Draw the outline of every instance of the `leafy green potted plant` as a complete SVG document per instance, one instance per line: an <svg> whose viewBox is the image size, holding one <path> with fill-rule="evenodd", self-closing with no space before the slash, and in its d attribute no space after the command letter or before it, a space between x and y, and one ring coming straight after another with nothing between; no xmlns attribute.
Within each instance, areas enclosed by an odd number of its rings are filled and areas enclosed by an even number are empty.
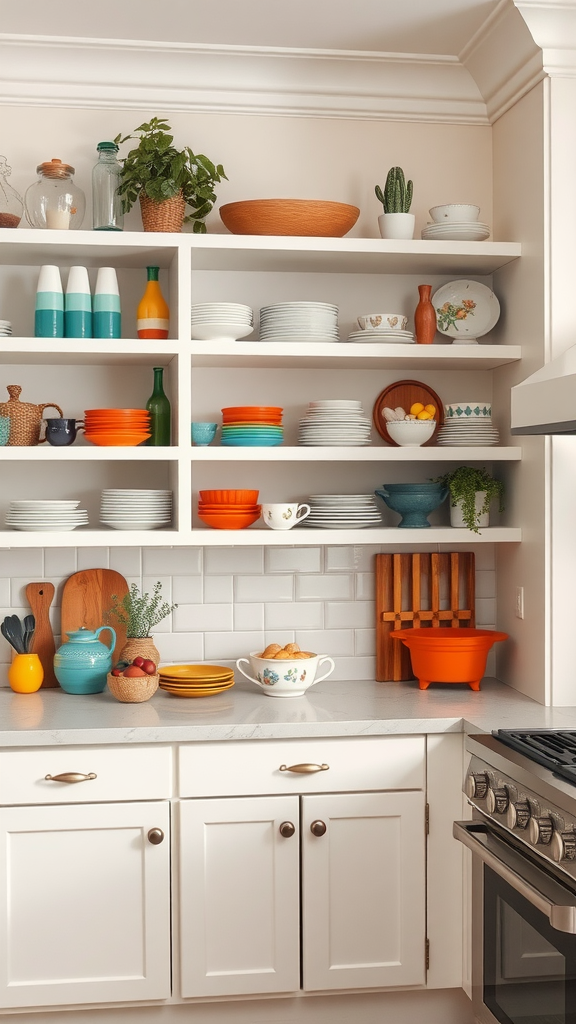
<svg viewBox="0 0 576 1024"><path fill-rule="evenodd" d="M105 617L106 622L113 617L126 626L126 642L118 656L119 662L132 662L137 657L153 661L156 667L161 657L150 633L151 629L170 614L178 606L161 600L162 583L158 580L154 586L152 596L148 592L140 593L137 584L133 583L128 592L120 602L115 594L112 598L112 605Z"/></svg>
<svg viewBox="0 0 576 1024"><path fill-rule="evenodd" d="M413 183L410 179L406 184L404 172L401 167L391 167L388 173L384 190L379 185L375 185L375 195L382 204L384 212L378 219L381 237L392 239L412 239L414 234L415 216L409 212L413 196Z"/></svg>
<svg viewBox="0 0 576 1024"><path fill-rule="evenodd" d="M203 154L194 154L189 147L179 150L174 147L171 127L165 120L154 117L147 123L142 124L131 134L123 137L119 134L114 141L118 146L129 140L138 139L138 145L123 159L118 194L122 197L124 212L128 212L139 197L144 231L180 231L184 222L192 221L194 233L206 233L204 221L216 200L215 185L227 177L221 164L215 165ZM186 206L191 208L191 213L185 217Z"/></svg>
<svg viewBox="0 0 576 1024"><path fill-rule="evenodd" d="M489 526L489 511L491 500L497 496L499 503L499 512L504 511L503 497L504 487L503 482L492 477L485 468L476 468L468 466L461 466L437 478L434 482L441 483L449 489L451 525L455 527L465 526L475 533L479 533L479 527Z"/></svg>

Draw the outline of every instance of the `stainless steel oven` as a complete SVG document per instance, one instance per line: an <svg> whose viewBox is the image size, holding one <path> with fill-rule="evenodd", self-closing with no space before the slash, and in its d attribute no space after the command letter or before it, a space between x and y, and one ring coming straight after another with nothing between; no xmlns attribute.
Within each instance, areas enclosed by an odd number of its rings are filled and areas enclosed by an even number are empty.
<svg viewBox="0 0 576 1024"><path fill-rule="evenodd" d="M472 808L472 821L454 822L454 836L472 851L472 980L474 1017L482 1024L576 1024L576 733L518 730L489 736L471 736L466 743L470 756L464 787Z"/></svg>

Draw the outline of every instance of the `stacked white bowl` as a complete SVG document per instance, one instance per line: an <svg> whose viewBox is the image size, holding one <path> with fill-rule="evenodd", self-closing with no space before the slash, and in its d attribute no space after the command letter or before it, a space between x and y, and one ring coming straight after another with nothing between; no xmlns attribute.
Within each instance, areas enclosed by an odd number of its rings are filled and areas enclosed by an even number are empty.
<svg viewBox="0 0 576 1024"><path fill-rule="evenodd" d="M262 307L260 311L260 341L277 342L339 342L338 319L338 307L328 303L308 301L291 301Z"/></svg>
<svg viewBox="0 0 576 1024"><path fill-rule="evenodd" d="M330 529L356 529L382 525L382 515L375 498L374 494L319 494L312 495L307 499L312 510L306 520L306 526Z"/></svg>
<svg viewBox="0 0 576 1024"><path fill-rule="evenodd" d="M66 532L89 523L87 510L79 509L80 499L70 500L19 500L11 501L6 517L6 524L8 528L23 531L30 531Z"/></svg>
<svg viewBox="0 0 576 1024"><path fill-rule="evenodd" d="M362 446L370 444L371 421L363 415L361 402L354 400L320 400L309 403L306 415L299 421L298 443L307 446Z"/></svg>
<svg viewBox="0 0 576 1024"><path fill-rule="evenodd" d="M499 430L492 425L492 410L491 403L483 402L458 402L445 405L445 420L436 437L436 444L446 446L492 446L499 444Z"/></svg>
<svg viewBox="0 0 576 1024"><path fill-rule="evenodd" d="M247 305L227 302L217 303L197 303L192 305L191 314L192 340L229 341L238 340L247 336L253 331L253 309Z"/></svg>
<svg viewBox="0 0 576 1024"><path fill-rule="evenodd" d="M490 234L490 229L488 225L479 221L480 207L472 204L457 203L437 206L430 208L429 212L432 219L421 231L421 239L426 240L453 240L482 241L488 238Z"/></svg>
<svg viewBox="0 0 576 1024"><path fill-rule="evenodd" d="M102 491L101 500L100 522L114 529L125 530L148 530L170 526L172 519L172 490L122 489L107 489Z"/></svg>
<svg viewBox="0 0 576 1024"><path fill-rule="evenodd" d="M8 336L12 335L12 326L11 322L4 320L0 320L0 336Z"/></svg>

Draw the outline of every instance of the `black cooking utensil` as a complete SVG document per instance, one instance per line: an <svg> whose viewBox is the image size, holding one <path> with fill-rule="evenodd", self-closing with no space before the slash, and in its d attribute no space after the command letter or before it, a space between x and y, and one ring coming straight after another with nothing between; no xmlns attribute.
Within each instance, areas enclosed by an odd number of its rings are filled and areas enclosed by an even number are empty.
<svg viewBox="0 0 576 1024"><path fill-rule="evenodd" d="M30 652L35 630L35 619L33 615L29 614L24 619L24 624L23 643L26 653Z"/></svg>
<svg viewBox="0 0 576 1024"><path fill-rule="evenodd" d="M16 651L19 654L27 653L24 646L24 641L21 624L18 616L7 616L0 625L0 630L5 638Z"/></svg>

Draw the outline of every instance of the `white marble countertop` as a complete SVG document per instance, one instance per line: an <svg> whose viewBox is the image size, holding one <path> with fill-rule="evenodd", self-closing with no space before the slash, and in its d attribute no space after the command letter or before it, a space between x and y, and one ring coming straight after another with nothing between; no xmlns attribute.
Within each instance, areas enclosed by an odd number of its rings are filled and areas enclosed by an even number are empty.
<svg viewBox="0 0 576 1024"><path fill-rule="evenodd" d="M233 740L457 732L485 732L496 728L549 727L576 728L576 708L546 708L494 679L485 679L478 693L463 684L435 684L425 691L419 690L417 682L327 681L310 689L305 697L282 699L269 697L247 683L237 683L232 689L210 698L182 699L159 690L150 701L140 704L120 704L107 692L86 696L69 695L58 689L23 695L7 690L0 691L0 747L181 742L216 740Z"/></svg>

